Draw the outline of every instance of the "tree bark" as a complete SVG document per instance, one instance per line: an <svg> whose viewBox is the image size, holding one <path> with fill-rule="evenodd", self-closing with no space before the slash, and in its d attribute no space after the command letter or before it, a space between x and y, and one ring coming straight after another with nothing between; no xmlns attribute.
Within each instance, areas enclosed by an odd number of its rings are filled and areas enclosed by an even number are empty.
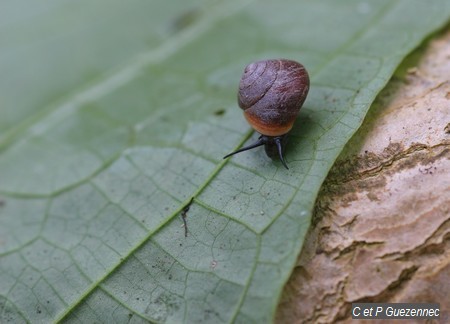
<svg viewBox="0 0 450 324"><path fill-rule="evenodd" d="M447 28L409 56L398 69L386 88L382 91L371 108L362 126L348 144L325 181L318 199L312 225L296 267L285 289L277 312L276 321L280 323L351 323L351 302L438 302L441 308L441 323L450 322L450 38L450 28Z"/></svg>

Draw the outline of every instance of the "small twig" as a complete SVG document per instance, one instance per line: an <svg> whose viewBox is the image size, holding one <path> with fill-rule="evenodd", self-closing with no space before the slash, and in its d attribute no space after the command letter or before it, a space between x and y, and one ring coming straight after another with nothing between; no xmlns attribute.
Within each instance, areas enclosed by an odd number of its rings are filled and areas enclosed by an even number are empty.
<svg viewBox="0 0 450 324"><path fill-rule="evenodd" d="M181 216L184 224L185 233L185 237L187 237L188 231L187 223L186 219L188 210L189 212L190 207L194 200L194 197L192 197L190 201L188 203L183 209L181 212Z"/></svg>

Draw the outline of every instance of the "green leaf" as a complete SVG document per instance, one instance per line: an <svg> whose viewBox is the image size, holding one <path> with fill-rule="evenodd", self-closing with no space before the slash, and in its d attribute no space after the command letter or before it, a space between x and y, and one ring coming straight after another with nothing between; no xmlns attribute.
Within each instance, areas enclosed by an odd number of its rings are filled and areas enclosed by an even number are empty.
<svg viewBox="0 0 450 324"><path fill-rule="evenodd" d="M162 1L62 1L50 0L35 2L17 0L0 3L0 112L0 322L63 322L269 322L272 318L282 289L294 265L307 230L317 192L333 162L362 121L370 105L404 56L449 19L450 4L447 0L311 1ZM266 157L261 149L222 159L225 154L255 138L236 103L236 87L244 66L254 59L284 57L303 62L312 77L311 91L290 137L286 157L290 170ZM187 238L183 226L182 213L186 213ZM195 197L187 212L186 205Z"/></svg>

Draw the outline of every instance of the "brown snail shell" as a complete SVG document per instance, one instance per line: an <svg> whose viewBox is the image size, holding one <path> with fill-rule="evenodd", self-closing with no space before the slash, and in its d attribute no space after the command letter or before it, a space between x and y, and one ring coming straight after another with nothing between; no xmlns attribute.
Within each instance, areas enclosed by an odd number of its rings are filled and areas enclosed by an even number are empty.
<svg viewBox="0 0 450 324"><path fill-rule="evenodd" d="M274 151L273 146L284 166L287 167L283 157L283 140L285 136L291 129L306 98L309 88L309 76L303 65L295 61L283 59L271 59L251 63L245 69L239 85L238 101L239 106L244 110L244 116L252 127L262 135L256 143L225 156L225 157L262 145L266 145L266 153L272 157Z"/></svg>
<svg viewBox="0 0 450 324"><path fill-rule="evenodd" d="M238 101L239 105L244 111L244 115L252 127L257 131L263 135L272 136L278 136L286 134L291 129L306 98L309 88L309 76L304 66L297 62L290 60L281 59L277 60L271 60L259 61L249 64L245 69L240 82L238 96Z"/></svg>

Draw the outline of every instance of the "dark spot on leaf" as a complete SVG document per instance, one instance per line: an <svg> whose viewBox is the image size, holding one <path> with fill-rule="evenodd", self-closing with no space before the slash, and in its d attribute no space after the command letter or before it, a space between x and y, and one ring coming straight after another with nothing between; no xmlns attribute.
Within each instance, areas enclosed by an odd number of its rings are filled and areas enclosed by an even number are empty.
<svg viewBox="0 0 450 324"><path fill-rule="evenodd" d="M171 273L168 277L169 281L170 280L172 279L172 275Z"/></svg>
<svg viewBox="0 0 450 324"><path fill-rule="evenodd" d="M192 8L181 13L173 19L171 24L171 28L173 32L177 32L186 28L192 25L200 16L201 11L197 8Z"/></svg>
<svg viewBox="0 0 450 324"><path fill-rule="evenodd" d="M214 113L216 116L220 116L224 115L225 111L225 109L219 109L214 112Z"/></svg>
<svg viewBox="0 0 450 324"><path fill-rule="evenodd" d="M219 317L219 313L213 310L207 309L204 312L204 319L206 322L211 321L211 318L214 317Z"/></svg>

